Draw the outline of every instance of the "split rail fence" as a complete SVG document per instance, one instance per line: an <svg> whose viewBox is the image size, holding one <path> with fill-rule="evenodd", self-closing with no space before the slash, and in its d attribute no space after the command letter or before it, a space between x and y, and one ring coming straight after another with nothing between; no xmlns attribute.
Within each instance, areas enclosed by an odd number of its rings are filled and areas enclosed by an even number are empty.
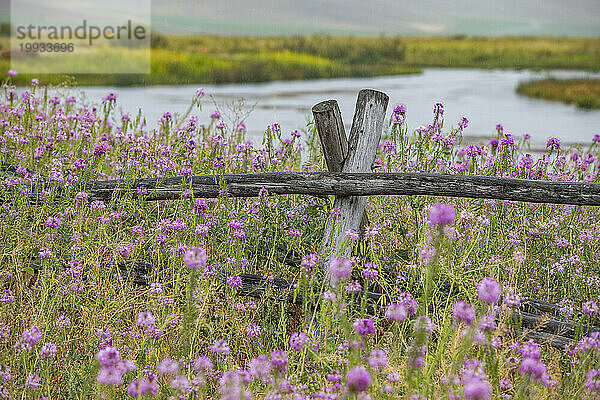
<svg viewBox="0 0 600 400"><path fill-rule="evenodd" d="M313 106L312 111L324 154L328 172L305 173L271 173L210 175L186 177L143 178L130 182L116 180L94 182L81 185L93 200L109 200L115 196L128 195L136 198L139 187L148 188L147 201L179 199L184 190L192 190L194 197L213 198L226 194L232 197L256 197L263 188L272 194L335 195L334 206L342 212L336 223L327 223L319 253L322 266L332 256L340 253L344 233L349 229L359 229L369 224L364 211L368 195L424 195L495 199L527 202L600 206L600 184L577 182L551 182L484 176L452 175L425 173L375 173L371 172L382 133L389 98L385 93L365 88L359 92L349 137L347 137L337 100L327 100ZM525 300L517 314L524 336L562 348L574 338L575 327L573 322L559 320L557 306L534 300ZM242 275L243 283L240 294L261 297L268 286L287 295L289 301L301 301L301 297L288 295L293 291L293 282L278 278L273 283L255 275ZM373 305L372 310L392 300L386 294L367 293ZM143 269L152 267L139 263L138 279Z"/></svg>

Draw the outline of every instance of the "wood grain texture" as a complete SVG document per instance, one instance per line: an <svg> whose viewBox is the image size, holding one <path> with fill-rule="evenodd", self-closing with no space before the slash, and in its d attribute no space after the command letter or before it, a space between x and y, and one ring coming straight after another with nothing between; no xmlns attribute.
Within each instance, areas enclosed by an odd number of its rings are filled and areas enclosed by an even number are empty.
<svg viewBox="0 0 600 400"><path fill-rule="evenodd" d="M553 333L549 333L540 331L529 330L529 331L520 332L516 334L522 334L522 341L532 340L537 343L551 346L559 350L564 350L566 346L573 344L572 339L559 335Z"/></svg>
<svg viewBox="0 0 600 400"><path fill-rule="evenodd" d="M312 111L315 123L322 147L327 167L330 172L341 172L348 153L348 142L340 110L336 100L328 100L317 104L312 107Z"/></svg>
<svg viewBox="0 0 600 400"><path fill-rule="evenodd" d="M337 100L328 100L317 104L312 107L312 111L315 123L322 147L327 167L330 172L341 172L348 154L348 142L341 113L338 104ZM363 216L358 230L362 233L369 224L367 213L363 211Z"/></svg>
<svg viewBox="0 0 600 400"><path fill-rule="evenodd" d="M86 191L92 200L109 200L114 196L127 195L138 198L137 188L143 187L148 189L148 194L144 196L147 200L175 200L180 198L184 190L191 189L195 198L213 198L226 194L233 197L256 197L263 187L271 194L334 195L339 196L402 195L425 195L506 200L526 202L600 206L600 184L580 182L556 182L480 176L432 174L428 173L348 173L318 172L316 173L279 173L235 174L218 176L208 175L187 177L145 178L127 182L116 180L77 185L74 189L62 195L72 196L79 191Z"/></svg>
<svg viewBox="0 0 600 400"><path fill-rule="evenodd" d="M369 89L362 89L358 95L353 122L348 143L348 153L342 168L342 173L363 173L370 172L373 164L381 137L389 97L384 93ZM341 255L344 233L350 229L359 230L367 199L363 196L336 196L333 207L339 210L341 216L329 218L319 252L320 258L327 260L334 255ZM344 255L348 256L347 251L343 251Z"/></svg>

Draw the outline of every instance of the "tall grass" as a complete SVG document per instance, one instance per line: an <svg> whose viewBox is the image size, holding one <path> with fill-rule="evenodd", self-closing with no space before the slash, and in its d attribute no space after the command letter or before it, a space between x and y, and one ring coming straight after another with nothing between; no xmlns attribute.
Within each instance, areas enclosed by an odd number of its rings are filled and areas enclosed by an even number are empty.
<svg viewBox="0 0 600 400"><path fill-rule="evenodd" d="M556 79L544 79L542 80L535 80L521 83L517 88L517 92L530 97L559 101L570 104L575 104L578 108L585 109L596 109L600 108L600 79L566 79L562 80Z"/></svg>
<svg viewBox="0 0 600 400"><path fill-rule="evenodd" d="M444 399L537 398L560 399L597 396L598 335L583 339L564 351L522 340L511 319L520 296L560 303L563 317L575 321L580 336L597 321L599 220L596 208L417 196L371 196L367 207L371 225L363 232L346 232L345 256L324 264L316 257L325 224L337 221L329 198L301 196L271 196L264 190L258 198L238 199L223 194L215 199L195 199L191 190L175 201L148 202L145 196L155 188L139 188L136 196L115 197L105 202L90 198L84 186L95 180L182 175L322 170L323 162L313 124L303 132L289 132L275 123L266 131L262 145L245 142L243 124L227 125L218 109L207 122L192 116L203 103L204 91L193 93L190 114L178 119L165 112L156 130L148 130L135 115L115 115L116 96L109 95L95 105L58 97L37 84L18 93L8 81L0 108L0 160L16 166L14 173L4 172L0 187L0 395L18 398L118 398L137 397L309 399L320 398ZM452 127L444 123L443 106L436 103L431 124L409 129L410 107L395 106L375 161L381 172L414 171L484 175L547 180L598 182L599 135L588 145L566 150L557 140L549 140L547 153L535 157L527 153L528 139L512 135L498 126L489 145L464 145L460 142L469 122L464 118ZM291 304L268 287L260 300L237 295L242 272L296 280L302 304ZM387 291L394 303L380 305L374 316L368 313L364 290ZM148 286L134 285L126 269L137 262L157 266L147 271ZM300 254L300 267L283 263L277 252ZM319 270L332 276L331 285L318 286Z"/></svg>
<svg viewBox="0 0 600 400"><path fill-rule="evenodd" d="M339 77L364 77L412 73L418 73L422 67L512 68L600 70L600 39L529 37L482 38L458 36L450 37L358 37L325 35L264 37L198 35L188 36L165 36L155 33L151 37L151 74L74 74L79 85L135 85L258 82L278 80L328 78ZM0 68L10 69L9 39L0 37ZM45 81L56 84L66 81L63 74L55 75L44 75ZM35 76L19 75L16 83L25 84ZM103 62L99 60L96 64L102 73Z"/></svg>

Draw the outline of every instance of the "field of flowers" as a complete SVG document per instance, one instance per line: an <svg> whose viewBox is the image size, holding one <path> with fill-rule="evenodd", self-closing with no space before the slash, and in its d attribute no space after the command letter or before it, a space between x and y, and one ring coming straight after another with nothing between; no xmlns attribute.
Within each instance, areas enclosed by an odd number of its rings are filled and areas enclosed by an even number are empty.
<svg viewBox="0 0 600 400"><path fill-rule="evenodd" d="M10 76L5 79L0 107L0 290L0 398L29 399L137 398L220 399L555 399L600 398L600 335L587 329L598 324L600 215L594 207L411 196L374 196L368 202L369 225L364 232L346 231L348 256L321 263L317 254L326 223L339 217L329 197L272 196L264 190L258 198L196 198L189 189L176 201L146 201L152 186L105 202L93 198L84 188L91 181L184 175L324 170L324 162L315 128L289 132L275 123L267 127L262 145L248 141L240 114L215 110L206 122L194 116L206 93L198 88L185 115L164 114L156 129L148 128L142 115L118 115L118 98L111 93L94 105L77 96L59 95L36 80L21 91L12 86ZM595 135L590 144L568 149L551 137L545 154L530 154L528 134L511 134L498 125L486 145L462 144L462 134L469 124L465 117L452 126L444 122L444 106L435 104L432 123L420 126L409 120L410 111L400 104L393 108L376 158L377 172L415 171L500 176L541 180L598 182L600 135ZM576 322L578 339L562 350L523 339L513 313L524 297L557 303L562 318ZM268 292L260 299L239 296L242 273L295 280L302 304L292 304ZM136 285L124 271L136 262L157 266L147 274L148 285ZM387 292L394 300L369 314L365 301L366 291ZM282 260L281 255L299 255L298 265ZM327 285L317 285L324 270L331 276Z"/></svg>

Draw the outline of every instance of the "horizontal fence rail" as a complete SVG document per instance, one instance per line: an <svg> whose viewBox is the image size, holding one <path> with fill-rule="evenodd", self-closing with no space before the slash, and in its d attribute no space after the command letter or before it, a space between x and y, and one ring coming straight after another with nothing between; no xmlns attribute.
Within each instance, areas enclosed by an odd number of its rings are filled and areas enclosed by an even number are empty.
<svg viewBox="0 0 600 400"><path fill-rule="evenodd" d="M148 189L147 200L172 200L180 198L184 190L192 189L194 197L203 198L216 198L226 192L229 197L254 197L259 195L261 189L266 189L271 194L289 194L355 196L384 195L426 195L507 200L526 202L600 206L600 184L580 182L557 182L482 176L435 174L431 173L353 173L331 172L301 173L276 172L272 173L208 175L186 177L144 178L131 181L100 181L79 186L79 190L84 190L90 195L90 199L99 199L106 200L116 196L130 195L134 197L138 197L138 189L143 188Z"/></svg>

